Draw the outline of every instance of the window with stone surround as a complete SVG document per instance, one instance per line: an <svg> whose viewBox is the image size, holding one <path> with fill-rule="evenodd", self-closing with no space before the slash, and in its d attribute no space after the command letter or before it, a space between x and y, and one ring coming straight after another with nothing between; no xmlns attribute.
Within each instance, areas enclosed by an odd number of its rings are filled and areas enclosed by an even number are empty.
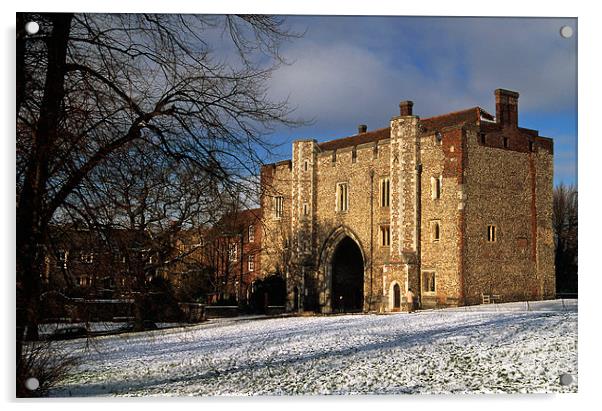
<svg viewBox="0 0 602 411"><path fill-rule="evenodd" d="M249 255L248 258L248 271L250 272L254 271L254 255Z"/></svg>
<svg viewBox="0 0 602 411"><path fill-rule="evenodd" d="M385 247L389 247L390 245L390 226L388 225L384 225L380 227L381 239L381 246Z"/></svg>
<svg viewBox="0 0 602 411"><path fill-rule="evenodd" d="M304 163L304 171L308 171L308 164L309 164L308 160L305 160Z"/></svg>
<svg viewBox="0 0 602 411"><path fill-rule="evenodd" d="M441 221L437 220L435 221L431 221L430 227L431 229L431 241L436 242L440 241L441 235L441 231L440 222Z"/></svg>
<svg viewBox="0 0 602 411"><path fill-rule="evenodd" d="M383 207L389 207L390 205L390 182L389 177L383 177L380 181L380 206Z"/></svg>
<svg viewBox="0 0 602 411"><path fill-rule="evenodd" d="M431 198L434 200L439 199L441 198L442 188L442 176L440 175L438 176L432 176L431 179Z"/></svg>
<svg viewBox="0 0 602 411"><path fill-rule="evenodd" d="M422 293L425 294L434 294L436 291L436 275L435 271L423 271L422 274Z"/></svg>
<svg viewBox="0 0 602 411"><path fill-rule="evenodd" d="M340 212L348 212L348 183L337 183L336 190L336 210Z"/></svg>
<svg viewBox="0 0 602 411"><path fill-rule="evenodd" d="M248 230L248 242L251 243L255 241L254 236L254 225L249 225Z"/></svg>
<svg viewBox="0 0 602 411"><path fill-rule="evenodd" d="M309 207L308 203L303 203L303 214L304 216L308 216L309 214Z"/></svg>
<svg viewBox="0 0 602 411"><path fill-rule="evenodd" d="M238 248L238 244L236 243L230 243L228 247L229 262L230 261L232 262L237 261Z"/></svg>
<svg viewBox="0 0 602 411"><path fill-rule="evenodd" d="M64 250L59 250L57 255L57 259L56 264L57 262L57 267L62 268L66 268L67 264L68 252Z"/></svg>
<svg viewBox="0 0 602 411"><path fill-rule="evenodd" d="M85 263L88 264L92 264L94 261L94 253L92 252L82 252L80 256L80 261Z"/></svg>
<svg viewBox="0 0 602 411"><path fill-rule="evenodd" d="M487 232L487 238L488 242L496 242L496 237L497 232L496 227L495 225L488 225Z"/></svg>
<svg viewBox="0 0 602 411"><path fill-rule="evenodd" d="M279 219L282 218L283 214L283 197L281 196L277 196L275 197L274 198L274 214L275 218Z"/></svg>

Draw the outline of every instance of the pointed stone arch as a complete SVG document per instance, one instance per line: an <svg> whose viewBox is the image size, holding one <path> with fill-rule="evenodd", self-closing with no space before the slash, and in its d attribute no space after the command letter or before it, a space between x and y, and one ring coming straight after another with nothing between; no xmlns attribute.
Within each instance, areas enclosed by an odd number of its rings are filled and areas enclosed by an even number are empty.
<svg viewBox="0 0 602 411"><path fill-rule="evenodd" d="M333 287L333 261L337 249L343 240L349 238L357 247L361 255L362 267L361 266L362 276L362 301L364 300L365 292L365 280L367 277L367 264L364 249L358 236L349 228L345 226L339 226L331 232L322 245L319 256L318 276L321 287L319 291L319 300L322 312L328 313L333 311L332 291Z"/></svg>

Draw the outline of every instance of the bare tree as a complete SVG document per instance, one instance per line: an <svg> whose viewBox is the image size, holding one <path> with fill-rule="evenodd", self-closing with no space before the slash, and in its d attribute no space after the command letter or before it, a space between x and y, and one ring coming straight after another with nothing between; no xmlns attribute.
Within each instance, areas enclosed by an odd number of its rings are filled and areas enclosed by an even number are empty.
<svg viewBox="0 0 602 411"><path fill-rule="evenodd" d="M555 258L557 288L557 292L562 293L577 293L577 286L578 278L577 274L578 264L577 260L578 252L578 200L577 189L574 185L567 186L561 184L554 188L553 199L553 223L556 249Z"/></svg>
<svg viewBox="0 0 602 411"><path fill-rule="evenodd" d="M17 94L16 213L17 235L17 359L21 358L22 338L37 339L38 308L41 285L40 278L47 250L49 226L57 216L61 221L67 208L85 204L76 200L78 193L89 194L83 187L86 180L93 179L95 170L136 143L153 147L172 159L192 165L221 182L223 191L236 192L243 178L256 172L256 165L270 146L262 136L276 125L300 124L290 118L291 111L285 101L275 102L267 98L266 81L275 67L283 62L278 52L279 43L296 36L285 29L283 19L272 16L213 16L136 14L124 15L56 13L50 14L18 13L17 18ZM37 21L41 28L39 34L27 35L23 27L29 20Z"/></svg>

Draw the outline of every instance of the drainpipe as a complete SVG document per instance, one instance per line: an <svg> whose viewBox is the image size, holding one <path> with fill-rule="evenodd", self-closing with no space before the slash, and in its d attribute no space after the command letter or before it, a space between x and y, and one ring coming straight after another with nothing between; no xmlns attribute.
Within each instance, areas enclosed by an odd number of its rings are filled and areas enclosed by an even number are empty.
<svg viewBox="0 0 602 411"><path fill-rule="evenodd" d="M418 288L417 293L419 297L420 304L420 308L422 308L422 291L421 264L421 184L422 164L419 162L416 167L416 194L417 198L416 203L416 220L415 224L416 230L416 263L418 278Z"/></svg>
<svg viewBox="0 0 602 411"><path fill-rule="evenodd" d="M373 309L372 304L373 306L373 244L373 233L374 229L373 224L373 219L374 187L374 170L371 170L370 173L370 281L369 304L369 311Z"/></svg>

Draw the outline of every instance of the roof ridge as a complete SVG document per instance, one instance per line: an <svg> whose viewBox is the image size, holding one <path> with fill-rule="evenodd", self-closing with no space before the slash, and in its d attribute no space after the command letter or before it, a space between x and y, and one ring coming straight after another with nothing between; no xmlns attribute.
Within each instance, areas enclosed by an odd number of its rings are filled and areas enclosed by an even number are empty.
<svg viewBox="0 0 602 411"><path fill-rule="evenodd" d="M475 110L482 109L478 106L474 106L466 109L460 110L439 115L420 119L420 121L431 120L455 115L468 112Z"/></svg>

